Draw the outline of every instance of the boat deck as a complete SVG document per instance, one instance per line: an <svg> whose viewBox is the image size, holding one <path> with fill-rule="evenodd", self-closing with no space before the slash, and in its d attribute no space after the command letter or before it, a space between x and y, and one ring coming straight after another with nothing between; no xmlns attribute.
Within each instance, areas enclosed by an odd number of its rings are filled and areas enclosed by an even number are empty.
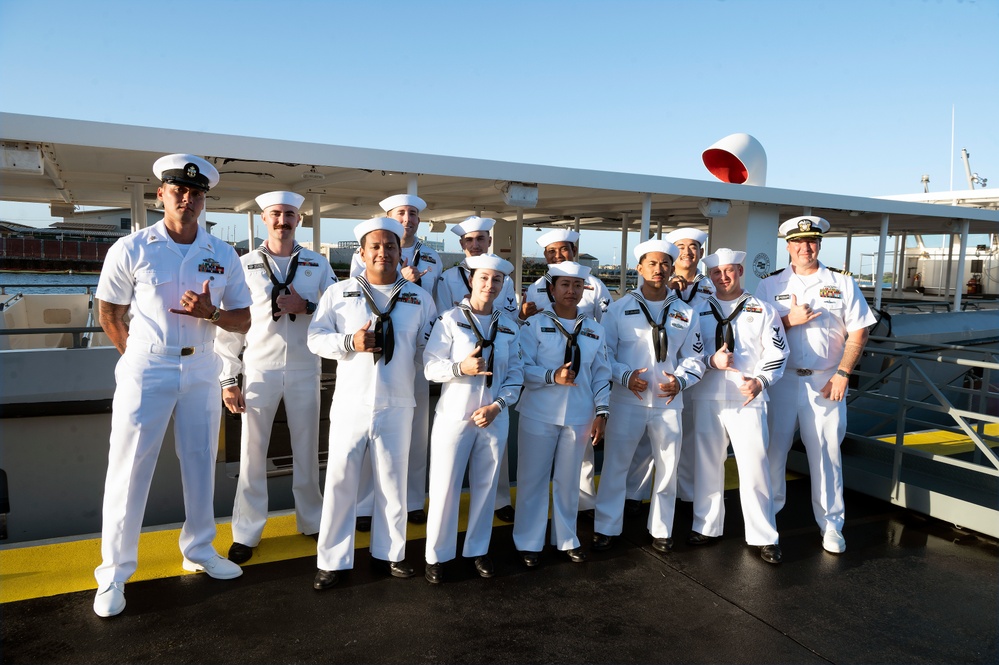
<svg viewBox="0 0 999 665"><path fill-rule="evenodd" d="M629 519L616 547L579 565L548 549L538 570L526 570L516 560L509 525L495 527L492 550L498 576L489 580L477 578L469 563L459 560L446 567L446 583L431 587L421 576L401 581L370 569L367 551L359 552L355 568L338 587L319 593L310 588L316 567L310 538L282 531L280 516L265 532L266 541L236 581L217 581L202 575L182 574L175 531L144 534L138 575L126 587L127 607L121 616L104 620L92 614L94 552L43 547L9 549L2 552L4 596L21 576L36 577L27 585L47 595L2 604L3 663L150 662L219 663L406 662L449 663L533 662L556 663L730 662L853 663L997 663L999 547L996 542L848 490L847 553L836 556L824 552L810 512L808 478L788 481L789 505L777 518L785 563L771 567L743 543L737 493L727 491L726 537L716 545L693 549L684 543L691 524L690 504L679 503L676 521L677 546L671 555L654 552L642 516ZM406 558L423 571L423 528L411 528ZM88 577L88 589L57 592L61 581L71 586ZM580 534L587 543L593 526L581 517ZM218 544L227 546L228 528L222 524Z"/></svg>

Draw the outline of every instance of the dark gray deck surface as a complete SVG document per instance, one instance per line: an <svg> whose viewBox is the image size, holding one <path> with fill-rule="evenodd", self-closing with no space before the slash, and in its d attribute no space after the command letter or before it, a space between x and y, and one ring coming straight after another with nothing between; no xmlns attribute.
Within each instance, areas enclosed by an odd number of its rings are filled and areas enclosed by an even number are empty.
<svg viewBox="0 0 999 665"><path fill-rule="evenodd" d="M694 549L684 543L691 523L690 504L680 504L676 522L677 547L670 556L653 551L642 517L630 520L616 548L579 565L548 549L540 568L528 571L515 560L510 527L495 529L492 550L498 577L479 579L462 559L446 567L446 583L434 588L420 576L400 581L371 570L367 552L359 552L357 567L340 586L321 593L310 588L316 567L313 557L248 567L238 581L215 581L202 574L126 585L127 608L118 618L100 619L92 613L93 591L2 605L3 663L822 663L998 663L999 548L996 543L853 492L847 492L847 553L837 556L824 553L810 513L807 478L789 482L789 506L778 518L785 563L771 567L743 544L737 493L727 493L726 538L716 545ZM424 541L410 541L407 556L422 574ZM581 518L580 531L587 546L593 525Z"/></svg>

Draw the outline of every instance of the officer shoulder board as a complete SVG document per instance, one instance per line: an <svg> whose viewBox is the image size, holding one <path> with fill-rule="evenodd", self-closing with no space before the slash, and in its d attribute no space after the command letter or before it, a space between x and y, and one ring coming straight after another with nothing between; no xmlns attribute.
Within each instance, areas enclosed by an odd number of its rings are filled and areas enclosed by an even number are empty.
<svg viewBox="0 0 999 665"><path fill-rule="evenodd" d="M782 273L785 268L782 268L765 275L763 279L771 277L779 274Z"/></svg>
<svg viewBox="0 0 999 665"><path fill-rule="evenodd" d="M828 270L832 272L838 273L848 277L853 277L853 273L849 271L842 270L837 268L827 266Z"/></svg>

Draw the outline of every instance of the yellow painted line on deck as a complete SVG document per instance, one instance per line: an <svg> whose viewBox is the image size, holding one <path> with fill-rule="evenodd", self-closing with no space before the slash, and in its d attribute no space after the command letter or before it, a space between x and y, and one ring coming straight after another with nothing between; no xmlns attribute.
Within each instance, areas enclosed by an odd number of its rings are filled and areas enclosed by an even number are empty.
<svg viewBox="0 0 999 665"><path fill-rule="evenodd" d="M970 452L975 449L975 445L967 435L943 430L926 430L926 431L906 433L903 438L903 445L919 449L934 454L947 456ZM993 424L989 423L984 426L985 435L994 438L999 436L999 424ZM895 435L877 438L882 441L893 444L895 443ZM994 442L988 447L993 448L999 447L999 443Z"/></svg>

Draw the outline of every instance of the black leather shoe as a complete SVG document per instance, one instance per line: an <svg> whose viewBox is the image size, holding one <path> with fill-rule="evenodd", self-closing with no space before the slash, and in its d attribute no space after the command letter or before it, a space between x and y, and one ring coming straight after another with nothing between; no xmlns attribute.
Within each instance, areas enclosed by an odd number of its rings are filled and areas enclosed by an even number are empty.
<svg viewBox="0 0 999 665"><path fill-rule="evenodd" d="M483 555L474 558L474 566L480 577L486 578L490 578L494 576L494 566L491 558L487 555Z"/></svg>
<svg viewBox="0 0 999 665"><path fill-rule="evenodd" d="M398 578L408 578L412 577L416 574L414 568L404 560L399 562L386 562L388 573L392 576Z"/></svg>
<svg viewBox="0 0 999 665"><path fill-rule="evenodd" d="M506 505L495 511L495 516L501 521L508 523L513 523L515 518L515 511L513 507L509 505Z"/></svg>
<svg viewBox="0 0 999 665"><path fill-rule="evenodd" d="M583 518L589 521L593 521L595 518L595 509L588 509L586 510L582 510L578 511L578 518Z"/></svg>
<svg viewBox="0 0 999 665"><path fill-rule="evenodd" d="M595 551L605 551L611 549L614 543L614 537L598 533L594 533L592 540L591 549Z"/></svg>
<svg viewBox="0 0 999 665"><path fill-rule="evenodd" d="M624 505L624 515L629 516L634 516L639 514L642 509L642 502L634 499L626 499Z"/></svg>
<svg viewBox="0 0 999 665"><path fill-rule="evenodd" d="M566 554L570 560L574 563L581 563L587 561L588 557L587 553L580 547L578 547L566 551Z"/></svg>
<svg viewBox="0 0 999 665"><path fill-rule="evenodd" d="M370 532L371 528L371 524L372 518L369 516L358 516L356 519L356 530L360 532Z"/></svg>
<svg viewBox="0 0 999 665"><path fill-rule="evenodd" d="M538 566L540 562L540 552L535 552L523 551L519 553L525 566L529 568L533 568Z"/></svg>
<svg viewBox="0 0 999 665"><path fill-rule="evenodd" d="M234 563L238 564L242 564L249 560L252 556L253 548L235 541L228 550L227 558Z"/></svg>
<svg viewBox="0 0 999 665"><path fill-rule="evenodd" d="M662 553L671 553L673 546L673 538L669 537L670 538L654 538L653 540L652 547L656 550Z"/></svg>
<svg viewBox="0 0 999 665"><path fill-rule="evenodd" d="M339 580L339 577L337 571L330 571L319 569L313 583L313 588L317 590L325 590L330 588L337 584Z"/></svg>
<svg viewBox="0 0 999 665"><path fill-rule="evenodd" d="M433 564L427 563L425 569L425 579L432 584L439 584L444 581L442 564L438 562Z"/></svg>
<svg viewBox="0 0 999 665"><path fill-rule="evenodd" d="M772 564L779 564L782 560L782 553L778 544L773 544L769 545L763 546L760 549L761 558L765 561Z"/></svg>
<svg viewBox="0 0 999 665"><path fill-rule="evenodd" d="M408 522L414 524L425 524L427 520L427 516L426 512L422 509L412 511L408 512L407 519Z"/></svg>
<svg viewBox="0 0 999 665"><path fill-rule="evenodd" d="M715 537L707 536L693 530L688 537L687 544L693 546L702 546L716 543L721 537Z"/></svg>

